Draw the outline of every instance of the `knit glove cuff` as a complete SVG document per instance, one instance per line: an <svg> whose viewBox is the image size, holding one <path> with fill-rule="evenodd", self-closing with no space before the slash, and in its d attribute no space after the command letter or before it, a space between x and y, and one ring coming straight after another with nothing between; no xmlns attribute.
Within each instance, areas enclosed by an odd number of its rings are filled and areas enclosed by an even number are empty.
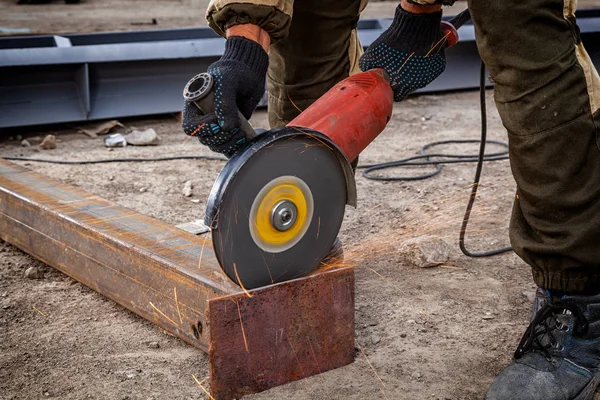
<svg viewBox="0 0 600 400"><path fill-rule="evenodd" d="M403 10L400 5L396 9L393 21L389 28L382 34L381 39L396 48L409 49L415 52L415 55L423 55L427 54L440 38L440 27L442 11L425 14L414 14Z"/></svg>
<svg viewBox="0 0 600 400"><path fill-rule="evenodd" d="M235 61L243 63L247 68L253 70L257 75L264 76L268 70L269 58L267 53L260 44L252 40L239 36L232 36L227 39L225 45L225 50L221 58L221 61Z"/></svg>

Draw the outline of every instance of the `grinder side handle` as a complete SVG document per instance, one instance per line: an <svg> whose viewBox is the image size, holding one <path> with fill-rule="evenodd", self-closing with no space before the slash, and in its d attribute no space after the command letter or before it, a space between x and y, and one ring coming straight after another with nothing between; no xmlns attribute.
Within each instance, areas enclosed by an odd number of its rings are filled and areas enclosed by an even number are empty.
<svg viewBox="0 0 600 400"><path fill-rule="evenodd" d="M186 85L183 92L184 99L189 102L193 102L203 115L214 112L214 100L213 79L211 75L205 72L197 75L190 80ZM249 122L239 110L238 115L240 125L240 129L248 140L252 139L257 136L257 133Z"/></svg>

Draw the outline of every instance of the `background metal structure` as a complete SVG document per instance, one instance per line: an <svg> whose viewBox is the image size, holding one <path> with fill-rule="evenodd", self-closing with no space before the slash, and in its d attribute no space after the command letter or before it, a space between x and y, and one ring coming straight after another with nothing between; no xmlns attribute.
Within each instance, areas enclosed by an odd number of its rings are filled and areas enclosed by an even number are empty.
<svg viewBox="0 0 600 400"><path fill-rule="evenodd" d="M225 42L209 28L81 34L54 36L12 37L0 39L0 128L16 127L179 112L182 107L182 90L188 80L197 73L205 71L209 65L221 56ZM475 43L473 25L464 25L459 31L461 38L458 44L447 52L447 68L445 73L422 92L471 89L478 86L479 58ZM579 10L577 15L583 41L596 66L600 66L600 9ZM359 20L358 29L361 42L368 47L391 23L390 19Z"/></svg>

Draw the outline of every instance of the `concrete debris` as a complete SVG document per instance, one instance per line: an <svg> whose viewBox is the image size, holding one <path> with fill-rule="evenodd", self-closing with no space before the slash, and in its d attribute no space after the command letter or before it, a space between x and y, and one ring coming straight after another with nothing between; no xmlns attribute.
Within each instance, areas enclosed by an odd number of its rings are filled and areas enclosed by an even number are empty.
<svg viewBox="0 0 600 400"><path fill-rule="evenodd" d="M127 142L125 138L122 134L118 133L114 134L107 135L104 139L104 143L106 147L111 148L119 147L123 147L127 146Z"/></svg>
<svg viewBox="0 0 600 400"><path fill-rule="evenodd" d="M103 135L107 134L117 127L125 128L125 126L116 120L111 120L98 124L89 126L85 128L77 128L78 132L82 133L90 137L94 138L99 135Z"/></svg>
<svg viewBox="0 0 600 400"><path fill-rule="evenodd" d="M522 294L525 298L526 297L529 302L533 303L534 299L535 301L536 291L534 290L530 290L532 291L523 291Z"/></svg>
<svg viewBox="0 0 600 400"><path fill-rule="evenodd" d="M425 268L437 266L448 261L451 250L450 245L440 237L436 236L430 236L426 235L411 239L404 242L398 247L402 260L406 265L416 267Z"/></svg>
<svg viewBox="0 0 600 400"><path fill-rule="evenodd" d="M374 345L378 344L381 340L381 339L378 335L374 334L371 336L371 340Z"/></svg>
<svg viewBox="0 0 600 400"><path fill-rule="evenodd" d="M43 278L43 274L41 270L36 267L29 267L25 272L25 277L29 279L39 279Z"/></svg>
<svg viewBox="0 0 600 400"><path fill-rule="evenodd" d="M192 181L187 181L184 183L183 190L183 195L186 197L191 197L193 192L192 193L193 185Z"/></svg>
<svg viewBox="0 0 600 400"><path fill-rule="evenodd" d="M29 141L25 139L21 141L21 146L24 147L30 147L31 145Z"/></svg>
<svg viewBox="0 0 600 400"><path fill-rule="evenodd" d="M56 149L57 145L56 144L56 136L54 135L48 134L50 135L45 136L43 140L39 145L42 149L47 150Z"/></svg>
<svg viewBox="0 0 600 400"><path fill-rule="evenodd" d="M154 129L150 128L145 130L135 130L125 136L128 145L141 146L158 145L161 140Z"/></svg>

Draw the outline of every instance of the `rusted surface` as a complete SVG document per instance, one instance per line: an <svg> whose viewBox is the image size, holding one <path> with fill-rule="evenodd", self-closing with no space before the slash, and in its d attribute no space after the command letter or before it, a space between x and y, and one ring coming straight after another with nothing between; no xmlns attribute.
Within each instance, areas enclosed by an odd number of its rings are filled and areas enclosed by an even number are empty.
<svg viewBox="0 0 600 400"><path fill-rule="evenodd" d="M82 190L59 182L0 159L0 238L54 267L182 339L211 354L211 377L213 396L217 399L231 399L238 394L255 392L352 362L353 318L353 270L345 269L317 273L305 278L256 290L250 298L223 274L217 262L208 236L194 236L159 221L114 204ZM278 368L265 368L265 349L274 344L269 360ZM272 336L277 328L288 334L284 339L269 340L264 332ZM307 346L313 346L319 364L309 364ZM247 353L240 325L240 314L243 320L248 347L251 353ZM222 329L228 327L232 329L226 336Z"/></svg>
<svg viewBox="0 0 600 400"><path fill-rule="evenodd" d="M209 300L211 386L217 400L236 398L346 365L353 361L354 353L354 273L352 268L342 268L252 291L247 294L238 294Z"/></svg>

